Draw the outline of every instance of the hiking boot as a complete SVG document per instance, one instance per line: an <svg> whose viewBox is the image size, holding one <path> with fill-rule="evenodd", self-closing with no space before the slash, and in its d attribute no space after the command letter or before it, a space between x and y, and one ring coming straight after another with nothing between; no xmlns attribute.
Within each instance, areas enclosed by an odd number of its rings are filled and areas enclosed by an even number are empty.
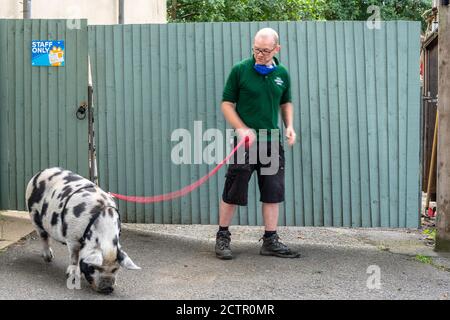
<svg viewBox="0 0 450 320"><path fill-rule="evenodd" d="M215 248L216 256L220 259L228 260L232 259L232 252L230 248L231 237L230 239L231 233L228 231L218 231L216 237L216 244Z"/></svg>
<svg viewBox="0 0 450 320"><path fill-rule="evenodd" d="M260 251L260 254L266 256L273 256L285 258L296 258L300 257L300 253L291 250L285 245L279 241L279 237L276 233L269 237L263 237L259 240L263 239L263 244Z"/></svg>

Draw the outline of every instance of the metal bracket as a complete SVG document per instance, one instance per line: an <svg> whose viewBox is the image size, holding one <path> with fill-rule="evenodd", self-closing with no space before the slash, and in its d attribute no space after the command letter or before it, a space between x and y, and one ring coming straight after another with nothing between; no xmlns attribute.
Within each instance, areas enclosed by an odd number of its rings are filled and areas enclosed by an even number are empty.
<svg viewBox="0 0 450 320"><path fill-rule="evenodd" d="M82 120L84 120L86 117L88 106L86 102L82 102L78 108L76 114L77 119Z"/></svg>

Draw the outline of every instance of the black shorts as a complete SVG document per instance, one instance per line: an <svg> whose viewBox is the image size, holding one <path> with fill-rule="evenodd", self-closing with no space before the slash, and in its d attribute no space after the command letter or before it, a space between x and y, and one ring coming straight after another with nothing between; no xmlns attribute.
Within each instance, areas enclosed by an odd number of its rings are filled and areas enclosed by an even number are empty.
<svg viewBox="0 0 450 320"><path fill-rule="evenodd" d="M272 153L270 142L255 142L256 151L257 157L254 152L252 160L250 160L248 147L245 150L245 156L241 153L241 161L237 161L237 154L234 155L234 163L229 163L222 198L225 203L246 206L248 201L248 184L254 170L257 172L258 184L260 192L260 201L264 203L276 203L283 202L285 197L285 160L284 149L281 143L278 144L278 152ZM260 148L263 150L264 158L260 158ZM277 157L277 161L273 161L273 157Z"/></svg>

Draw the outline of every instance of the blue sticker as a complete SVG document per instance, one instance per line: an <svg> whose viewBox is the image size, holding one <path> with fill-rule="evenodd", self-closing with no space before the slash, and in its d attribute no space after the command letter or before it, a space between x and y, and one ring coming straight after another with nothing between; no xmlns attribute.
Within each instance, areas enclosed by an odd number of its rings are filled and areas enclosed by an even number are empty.
<svg viewBox="0 0 450 320"><path fill-rule="evenodd" d="M64 40L54 41L56 40L32 40L31 48L32 58L32 66L64 66L65 58L64 56L65 52Z"/></svg>

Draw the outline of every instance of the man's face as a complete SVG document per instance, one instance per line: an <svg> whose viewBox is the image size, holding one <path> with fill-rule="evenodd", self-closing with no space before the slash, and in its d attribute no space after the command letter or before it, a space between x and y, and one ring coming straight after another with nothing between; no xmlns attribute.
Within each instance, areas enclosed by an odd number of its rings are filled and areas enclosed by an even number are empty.
<svg viewBox="0 0 450 320"><path fill-rule="evenodd" d="M253 50L253 54L257 64L261 64L266 65L271 63L273 58L275 54L279 52L280 46L275 44L274 38L270 37L258 37L254 39Z"/></svg>

